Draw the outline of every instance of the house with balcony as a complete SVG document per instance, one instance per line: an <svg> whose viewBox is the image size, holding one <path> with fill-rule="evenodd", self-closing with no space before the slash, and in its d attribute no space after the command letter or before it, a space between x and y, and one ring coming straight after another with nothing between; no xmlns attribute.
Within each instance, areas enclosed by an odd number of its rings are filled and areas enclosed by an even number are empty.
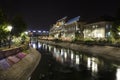
<svg viewBox="0 0 120 80"><path fill-rule="evenodd" d="M80 20L80 16L78 16L69 20L65 23L64 30L62 34L63 34L62 38L63 40L72 41L76 39L80 39L80 38L84 37L83 32L83 26L85 23L85 21Z"/></svg>
<svg viewBox="0 0 120 80"><path fill-rule="evenodd" d="M61 38L61 34L64 28L65 22L67 17L63 17L63 18L58 20L58 22L57 20L55 25L54 23L51 29L50 28L49 36L53 38L54 39L60 39Z"/></svg>

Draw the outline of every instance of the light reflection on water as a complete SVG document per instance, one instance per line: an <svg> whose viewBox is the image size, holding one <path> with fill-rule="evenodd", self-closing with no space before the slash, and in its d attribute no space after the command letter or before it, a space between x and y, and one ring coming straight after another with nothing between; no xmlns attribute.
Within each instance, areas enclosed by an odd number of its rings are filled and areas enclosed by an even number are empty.
<svg viewBox="0 0 120 80"><path fill-rule="evenodd" d="M109 74L114 74L113 76L115 75L114 79L112 77L111 80L119 80L120 80L120 67L115 66L111 66L113 65L105 62L103 61L105 60L99 59L98 58L88 55L84 54L80 52L75 51L68 49L57 47L50 45L44 44L40 44L40 43L38 44L39 48L42 48L40 49L45 50L51 53L56 60L57 61L61 63L70 67L74 68L79 71L80 69L81 71L81 67L80 66L82 65L86 67L89 73L90 72L91 72L91 76L96 77L97 75L97 80L102 76L100 75L105 76L107 75L107 71L111 73ZM36 48L35 44L33 44L33 48ZM110 75L109 77L111 77ZM115 71L115 74L114 73Z"/></svg>
<svg viewBox="0 0 120 80"><path fill-rule="evenodd" d="M116 73L116 80L120 80L120 67L118 67Z"/></svg>

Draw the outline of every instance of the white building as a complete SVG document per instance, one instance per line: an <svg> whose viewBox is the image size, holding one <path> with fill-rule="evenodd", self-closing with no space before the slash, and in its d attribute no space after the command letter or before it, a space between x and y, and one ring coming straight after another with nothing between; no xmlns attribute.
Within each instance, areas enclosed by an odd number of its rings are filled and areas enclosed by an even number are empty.
<svg viewBox="0 0 120 80"><path fill-rule="evenodd" d="M110 21L100 21L92 23L91 23L84 25L84 38L105 38L110 37L110 33L111 35L110 31L112 27L112 22Z"/></svg>
<svg viewBox="0 0 120 80"><path fill-rule="evenodd" d="M52 36L54 40L55 39L59 39L65 41L71 41L76 39L78 40L82 40L86 38L98 39L105 38L109 37L111 35L110 31L112 27L112 20L110 20L106 18L105 19L103 18L99 18L96 20L92 22L86 23L88 22L82 21L80 20L80 16L73 18L67 21L66 20L67 17L65 17L57 21L50 30L50 36Z"/></svg>

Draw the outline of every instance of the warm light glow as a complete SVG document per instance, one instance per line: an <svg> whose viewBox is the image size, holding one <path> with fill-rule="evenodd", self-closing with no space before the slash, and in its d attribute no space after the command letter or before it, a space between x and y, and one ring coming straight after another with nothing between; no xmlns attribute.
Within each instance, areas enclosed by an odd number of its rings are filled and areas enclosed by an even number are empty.
<svg viewBox="0 0 120 80"><path fill-rule="evenodd" d="M117 33L120 35L120 32Z"/></svg>
<svg viewBox="0 0 120 80"><path fill-rule="evenodd" d="M74 56L72 52L71 54L71 60L73 60L73 56Z"/></svg>
<svg viewBox="0 0 120 80"><path fill-rule="evenodd" d="M28 33L26 30L25 32L26 36Z"/></svg>
<svg viewBox="0 0 120 80"><path fill-rule="evenodd" d="M90 70L91 64L91 60L92 59L88 58L87 62L87 66Z"/></svg>
<svg viewBox="0 0 120 80"><path fill-rule="evenodd" d="M96 58L92 57L94 58L88 58L87 61L87 65L88 69L92 69L92 72L97 72L98 70L98 65L96 61Z"/></svg>
<svg viewBox="0 0 120 80"><path fill-rule="evenodd" d="M76 64L79 64L79 55L76 55Z"/></svg>
<svg viewBox="0 0 120 80"><path fill-rule="evenodd" d="M62 48L61 50L61 54L62 56L64 52Z"/></svg>
<svg viewBox="0 0 120 80"><path fill-rule="evenodd" d="M49 47L49 51L51 51L52 47L50 45Z"/></svg>
<svg viewBox="0 0 120 80"><path fill-rule="evenodd" d="M67 53L65 51L64 56L66 60L67 57Z"/></svg>
<svg viewBox="0 0 120 80"><path fill-rule="evenodd" d="M38 48L41 48L41 44L39 42L38 44Z"/></svg>
<svg viewBox="0 0 120 80"><path fill-rule="evenodd" d="M97 72L98 70L98 66L95 58L92 58L92 70L93 72Z"/></svg>
<svg viewBox="0 0 120 80"><path fill-rule="evenodd" d="M34 49L35 47L36 49L36 44L35 43L32 44Z"/></svg>
<svg viewBox="0 0 120 80"><path fill-rule="evenodd" d="M12 26L9 25L7 28L10 32L12 30Z"/></svg>
<svg viewBox="0 0 120 80"><path fill-rule="evenodd" d="M116 80L120 80L120 66L117 70L116 75Z"/></svg>
<svg viewBox="0 0 120 80"><path fill-rule="evenodd" d="M56 53L56 48L54 48L54 53Z"/></svg>

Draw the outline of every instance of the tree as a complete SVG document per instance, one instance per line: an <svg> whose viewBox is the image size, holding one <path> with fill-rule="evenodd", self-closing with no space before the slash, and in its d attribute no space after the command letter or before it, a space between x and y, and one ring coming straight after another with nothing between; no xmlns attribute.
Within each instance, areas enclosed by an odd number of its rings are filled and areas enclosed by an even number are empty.
<svg viewBox="0 0 120 80"><path fill-rule="evenodd" d="M117 12L115 18L117 19L113 22L113 26L111 30L112 34L112 35L115 39L119 39L120 34L119 36L120 28L120 7Z"/></svg>
<svg viewBox="0 0 120 80"><path fill-rule="evenodd" d="M0 9L0 43L1 45L4 40L6 42L8 35L8 31L6 30L7 26L7 19L5 15L5 14L1 8Z"/></svg>
<svg viewBox="0 0 120 80"><path fill-rule="evenodd" d="M27 29L27 25L21 16L15 16L13 20L12 21L13 30L12 31L12 35L17 36L15 37L21 36L19 35Z"/></svg>

